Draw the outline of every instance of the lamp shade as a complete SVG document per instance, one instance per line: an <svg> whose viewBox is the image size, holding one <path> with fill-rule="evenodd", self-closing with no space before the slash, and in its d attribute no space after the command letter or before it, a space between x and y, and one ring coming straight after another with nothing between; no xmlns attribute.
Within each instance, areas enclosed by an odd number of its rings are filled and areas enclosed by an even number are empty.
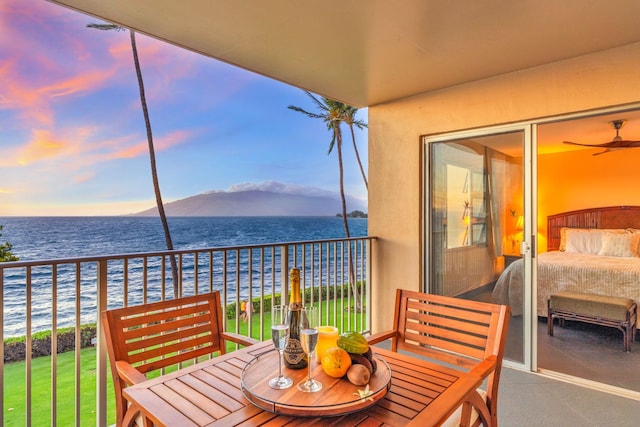
<svg viewBox="0 0 640 427"><path fill-rule="evenodd" d="M524 219L522 215L520 215L517 220L516 227L515 227L517 231L522 231L524 228Z"/></svg>

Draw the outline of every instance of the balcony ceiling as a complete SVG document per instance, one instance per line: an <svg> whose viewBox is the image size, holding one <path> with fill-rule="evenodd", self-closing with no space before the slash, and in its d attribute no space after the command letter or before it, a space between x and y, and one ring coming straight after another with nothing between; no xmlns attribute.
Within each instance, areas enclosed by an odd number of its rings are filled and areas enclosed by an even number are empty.
<svg viewBox="0 0 640 427"><path fill-rule="evenodd" d="M364 107L591 53L640 41L640 1L634 0L483 0L404 0L400 2L388 0L187 0L51 0L57 3L228 63L355 106Z"/></svg>

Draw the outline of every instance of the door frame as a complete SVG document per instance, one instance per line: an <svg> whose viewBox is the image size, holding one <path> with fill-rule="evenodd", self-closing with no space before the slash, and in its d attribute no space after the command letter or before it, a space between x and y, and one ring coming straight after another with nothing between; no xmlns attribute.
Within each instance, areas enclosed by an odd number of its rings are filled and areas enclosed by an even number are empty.
<svg viewBox="0 0 640 427"><path fill-rule="evenodd" d="M428 288L430 260L427 256L431 251L429 235L431 230L429 222L430 187L429 183L431 168L429 161L430 144L434 142L443 142L456 139L490 135L496 133L523 130L525 134L523 151L524 233L525 238L523 244L531 249L525 259L525 276L524 333L524 363L505 360L504 365L511 368L528 371L554 379L571 383L633 399L640 399L640 393L632 390L623 389L603 383L596 383L584 378L571 376L558 372L538 368L537 351L537 287L532 285L537 282L536 249L538 192L537 183L537 150L538 125L610 114L622 114L628 111L640 110L640 101L635 103L606 107L585 111L574 112L516 122L506 125L499 125L421 136L422 164L422 199L421 232L422 287L425 292Z"/></svg>
<svg viewBox="0 0 640 427"><path fill-rule="evenodd" d="M421 256L423 268L422 275L423 279L422 291L428 292L431 266L431 241L430 237L432 228L430 211L431 191L430 180L432 168L430 156L430 147L432 143L469 138L473 138L513 132L523 132L522 162L523 178L523 214L524 220L523 239L521 245L521 254L524 260L524 268L523 345L523 362L505 360L504 365L513 367L521 370L536 371L537 336L536 325L533 321L535 299L532 274L535 270L535 245L531 239L537 235L535 203L533 185L535 181L535 162L533 137L535 125L531 122L522 122L506 125L500 125L468 130L458 131L422 137L423 168L424 172L422 180L423 195L422 236L422 252Z"/></svg>

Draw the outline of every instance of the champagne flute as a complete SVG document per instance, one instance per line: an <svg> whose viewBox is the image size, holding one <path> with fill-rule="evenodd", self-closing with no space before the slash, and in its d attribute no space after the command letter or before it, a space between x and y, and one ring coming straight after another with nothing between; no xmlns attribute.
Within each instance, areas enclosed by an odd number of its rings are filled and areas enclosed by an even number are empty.
<svg viewBox="0 0 640 427"><path fill-rule="evenodd" d="M318 308L309 306L311 307L304 307L300 321L305 323L300 325L300 338L303 351L307 354L308 374L306 381L299 383L298 386L299 390L306 392L316 392L322 389L322 384L311 377L311 370L312 365L311 360L315 351L318 339Z"/></svg>
<svg viewBox="0 0 640 427"><path fill-rule="evenodd" d="M273 345L279 353L279 372L277 377L272 378L269 382L269 386L275 389L285 389L289 387L293 384L293 380L289 377L285 377L282 372L283 360L283 354L288 342L290 329L287 317L288 317L288 306L284 305L277 305L272 307L271 328Z"/></svg>

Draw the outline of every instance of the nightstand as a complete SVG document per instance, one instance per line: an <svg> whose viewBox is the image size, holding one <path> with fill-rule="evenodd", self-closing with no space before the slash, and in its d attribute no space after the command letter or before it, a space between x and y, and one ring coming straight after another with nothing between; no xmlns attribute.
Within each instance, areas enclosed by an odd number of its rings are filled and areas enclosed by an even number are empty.
<svg viewBox="0 0 640 427"><path fill-rule="evenodd" d="M504 254L504 267L505 269L512 263L517 260L521 258L521 255L509 254Z"/></svg>

